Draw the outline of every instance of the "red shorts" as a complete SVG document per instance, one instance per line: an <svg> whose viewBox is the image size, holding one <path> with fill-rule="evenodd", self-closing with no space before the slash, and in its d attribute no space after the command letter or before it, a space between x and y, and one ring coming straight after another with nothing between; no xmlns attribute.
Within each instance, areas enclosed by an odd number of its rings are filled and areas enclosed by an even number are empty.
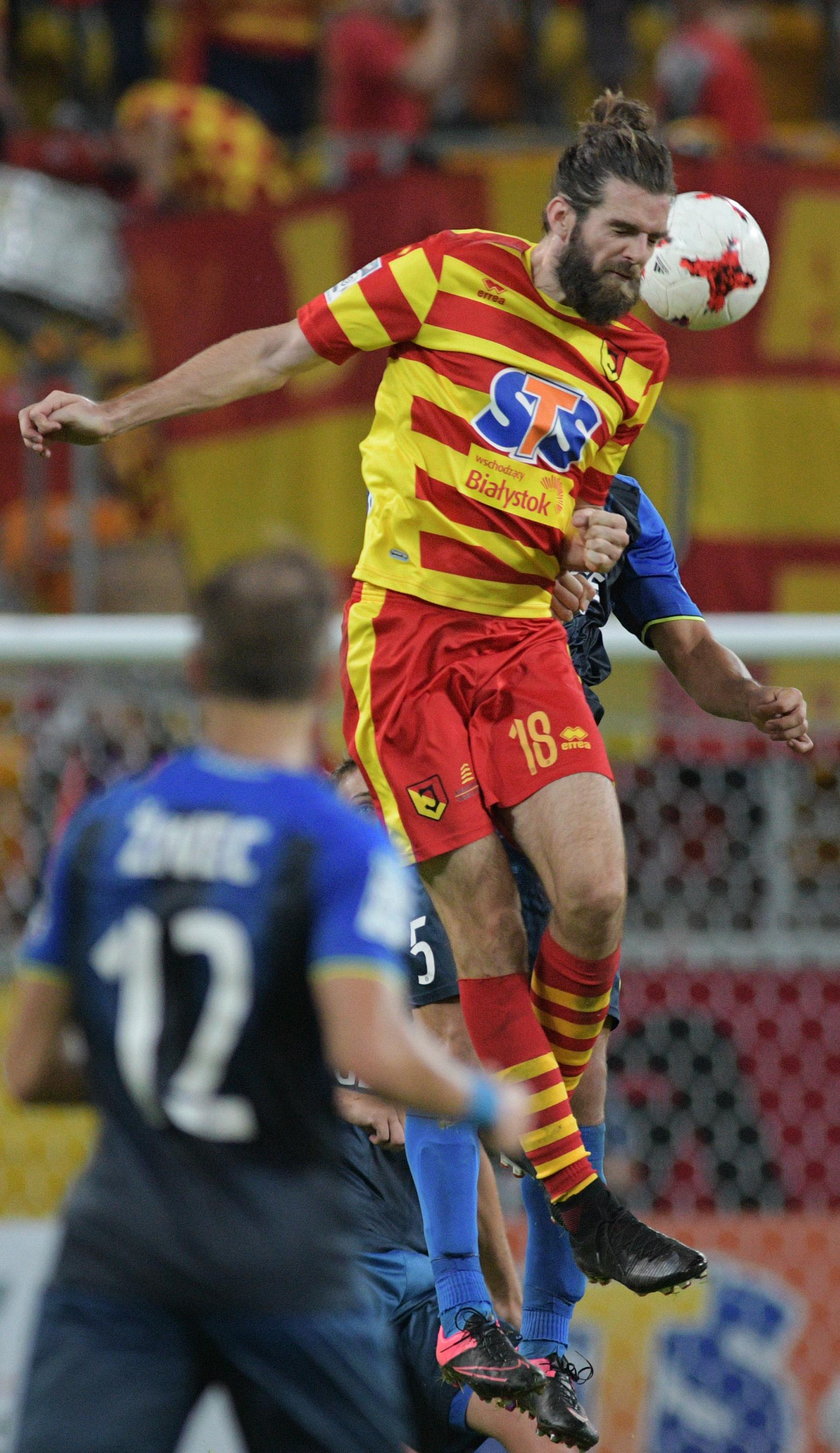
<svg viewBox="0 0 840 1453"><path fill-rule="evenodd" d="M517 805L553 779L584 772L612 777L605 748L570 657L563 628L556 621L495 617L451 609L358 581L345 610L342 655L345 741L368 782L394 839L419 862L484 837L494 830L493 808Z"/></svg>

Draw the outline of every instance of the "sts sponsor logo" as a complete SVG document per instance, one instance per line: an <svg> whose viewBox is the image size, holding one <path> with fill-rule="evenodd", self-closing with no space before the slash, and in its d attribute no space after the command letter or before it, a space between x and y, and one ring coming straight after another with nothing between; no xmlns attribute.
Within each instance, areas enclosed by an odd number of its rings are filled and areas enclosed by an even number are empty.
<svg viewBox="0 0 840 1453"><path fill-rule="evenodd" d="M579 462L585 447L601 423L601 413L586 395L568 385L552 382L518 369L507 368L496 374L492 382L489 405L472 420L472 425L488 444L518 460L547 465L553 471L564 473Z"/></svg>

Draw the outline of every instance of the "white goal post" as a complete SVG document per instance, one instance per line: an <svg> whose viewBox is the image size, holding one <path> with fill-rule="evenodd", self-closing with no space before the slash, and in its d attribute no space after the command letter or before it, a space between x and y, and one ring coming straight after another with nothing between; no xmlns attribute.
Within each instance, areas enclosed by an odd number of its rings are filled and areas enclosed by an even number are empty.
<svg viewBox="0 0 840 1453"><path fill-rule="evenodd" d="M79 664L95 662L179 662L194 639L194 630L187 615L90 615L40 616L0 614L0 664ZM754 659L840 659L840 614L713 614L705 617L716 638L740 655ZM606 628L605 641L612 660L650 659L650 652L613 619Z"/></svg>

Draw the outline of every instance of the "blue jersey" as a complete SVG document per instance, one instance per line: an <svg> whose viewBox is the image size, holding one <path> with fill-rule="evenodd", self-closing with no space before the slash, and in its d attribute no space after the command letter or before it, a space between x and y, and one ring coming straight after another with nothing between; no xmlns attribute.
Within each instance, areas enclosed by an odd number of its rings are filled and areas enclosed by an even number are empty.
<svg viewBox="0 0 840 1453"><path fill-rule="evenodd" d="M664 520L636 481L628 476L616 475L605 507L625 516L631 539L626 552L600 584L598 593L583 613L575 617L566 627L571 655L597 721L603 716L603 707L592 689L605 680L612 668L600 633L612 613L629 632L648 645L647 634L653 625L670 619L701 618L702 614L683 586L672 541Z"/></svg>
<svg viewBox="0 0 840 1453"><path fill-rule="evenodd" d="M338 1130L310 984L319 974L403 974L400 952L408 938L405 875L380 826L353 813L315 776L277 771L198 748L89 802L70 824L51 868L45 900L34 916L24 946L24 964L71 977L75 1012L89 1045L92 1098L104 1115L101 1146L71 1197L59 1278L123 1293L133 1291L192 1306L248 1305L289 1311L342 1301L353 1279L338 1177Z"/></svg>

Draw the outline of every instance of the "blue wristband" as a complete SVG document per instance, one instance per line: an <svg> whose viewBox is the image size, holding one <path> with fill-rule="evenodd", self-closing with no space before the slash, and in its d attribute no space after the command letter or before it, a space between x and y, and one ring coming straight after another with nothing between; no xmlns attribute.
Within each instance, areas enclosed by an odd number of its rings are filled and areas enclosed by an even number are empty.
<svg viewBox="0 0 840 1453"><path fill-rule="evenodd" d="M472 1092L462 1118L478 1130L494 1127L498 1119L500 1108L500 1093L496 1084L490 1077L476 1076Z"/></svg>

